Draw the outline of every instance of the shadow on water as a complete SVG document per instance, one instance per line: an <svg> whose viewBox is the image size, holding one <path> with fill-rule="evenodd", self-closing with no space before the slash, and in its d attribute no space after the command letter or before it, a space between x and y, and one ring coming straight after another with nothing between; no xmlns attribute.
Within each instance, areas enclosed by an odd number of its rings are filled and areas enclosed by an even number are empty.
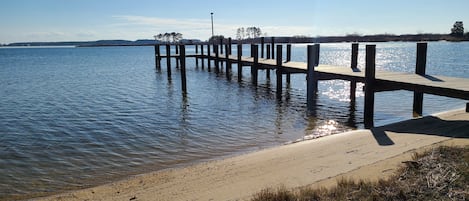
<svg viewBox="0 0 469 201"><path fill-rule="evenodd" d="M371 129L372 133L379 145L384 146L394 145L394 143L390 137L386 133L387 131L391 132L395 132L401 134L407 134L412 133L439 136L457 138L469 138L469 121L461 120L444 120L437 117L432 116L428 116L422 118L409 120L389 125L378 127Z"/></svg>

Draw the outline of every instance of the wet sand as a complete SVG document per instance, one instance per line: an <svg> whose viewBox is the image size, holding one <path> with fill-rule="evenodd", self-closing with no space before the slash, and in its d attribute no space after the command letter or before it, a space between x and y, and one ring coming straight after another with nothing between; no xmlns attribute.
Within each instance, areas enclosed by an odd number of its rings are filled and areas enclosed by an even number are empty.
<svg viewBox="0 0 469 201"><path fill-rule="evenodd" d="M38 199L39 200L244 200L248 199L254 194L265 188L283 186L292 188L309 185L318 186L333 186L338 178L357 178L373 180L388 176L405 161L411 158L412 153L443 144L448 145L469 145L469 114L462 110L457 110L417 119L410 120L368 130L359 130L267 149L226 159L204 163L182 168L159 171L132 177L124 180L86 189L69 192Z"/></svg>

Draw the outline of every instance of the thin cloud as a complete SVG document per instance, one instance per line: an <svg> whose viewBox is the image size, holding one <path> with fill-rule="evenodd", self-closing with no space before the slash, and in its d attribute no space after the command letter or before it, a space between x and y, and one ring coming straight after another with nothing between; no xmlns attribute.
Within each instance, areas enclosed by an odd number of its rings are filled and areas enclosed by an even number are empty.
<svg viewBox="0 0 469 201"><path fill-rule="evenodd" d="M185 38L191 38L208 39L211 34L211 24L210 20L204 19L182 19L162 18L128 15L118 15L112 17L119 20L118 24L114 24L115 27L131 27L143 30L152 30L156 33L147 33L151 36L158 33L169 32L179 32L183 34ZM257 25L255 26L260 27L263 32L271 36L284 36L303 35L310 36L314 34L314 28L306 26L283 26L261 25ZM214 25L215 33L217 35L223 35L226 37L236 37L236 30L240 27L248 27L254 25L245 25L238 23L225 22L219 19Z"/></svg>

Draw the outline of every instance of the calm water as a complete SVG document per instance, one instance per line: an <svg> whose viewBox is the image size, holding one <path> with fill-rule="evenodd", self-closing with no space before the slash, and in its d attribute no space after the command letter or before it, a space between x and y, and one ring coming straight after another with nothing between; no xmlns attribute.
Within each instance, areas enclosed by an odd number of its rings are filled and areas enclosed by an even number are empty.
<svg viewBox="0 0 469 201"><path fill-rule="evenodd" d="M90 186L135 174L196 163L286 143L307 137L328 135L363 127L363 92L357 89L357 106L349 104L349 83L342 81L330 81L320 82L320 92L316 116L308 115L306 107L306 85L305 75L293 75L291 86L285 84L283 97L280 101L275 95L275 78L273 70L271 81L265 78L264 71L260 71L259 86L252 86L248 67L244 72L243 82L237 83L236 65L233 66L233 79L227 80L224 73L218 74L196 67L193 59L187 59L188 95L182 96L179 70L173 69L172 79L167 78L164 59L162 71L155 70L153 47L107 47L103 48L0 48L0 199L8 199L15 195L34 195ZM433 74L469 78L469 43L432 42L428 46L427 74ZM376 96L375 124L380 125L412 118L412 92L380 92ZM377 43L377 69L414 72L416 43ZM350 43L322 44L320 63L350 66ZM463 107L464 101L425 95L424 113L428 114ZM294 45L292 60L305 61L306 45ZM364 45L360 46L359 67L364 68ZM188 46L188 53L195 51Z"/></svg>

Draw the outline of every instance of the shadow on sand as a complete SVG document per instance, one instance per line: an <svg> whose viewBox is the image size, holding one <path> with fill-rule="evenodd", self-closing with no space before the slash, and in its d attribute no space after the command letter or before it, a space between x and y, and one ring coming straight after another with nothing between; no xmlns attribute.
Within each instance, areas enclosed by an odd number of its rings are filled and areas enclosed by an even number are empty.
<svg viewBox="0 0 469 201"><path fill-rule="evenodd" d="M401 122L384 126L373 128L371 130L372 133L379 145L384 146L395 145L391 138L386 134L386 131L395 132L395 133L404 134L414 133L419 134L432 135L448 137L459 138L469 138L469 120L444 120L437 117L432 116L428 116L422 118L414 119Z"/></svg>

